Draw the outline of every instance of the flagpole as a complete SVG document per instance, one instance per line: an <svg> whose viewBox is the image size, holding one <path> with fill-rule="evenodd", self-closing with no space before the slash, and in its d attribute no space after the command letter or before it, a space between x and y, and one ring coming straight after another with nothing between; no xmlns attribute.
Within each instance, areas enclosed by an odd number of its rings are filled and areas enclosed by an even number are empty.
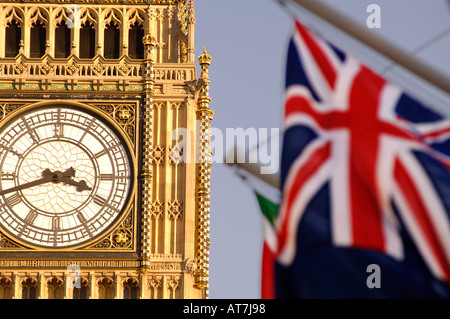
<svg viewBox="0 0 450 319"><path fill-rule="evenodd" d="M277 189L280 189L280 185L279 176L276 174L262 174L261 171L262 166L257 163L239 162L237 159L237 146L235 145L233 150L229 152L234 156L232 163L228 159L232 156L228 156L224 158L224 163L230 166L235 166L241 169L254 176L260 180L272 186Z"/></svg>
<svg viewBox="0 0 450 319"><path fill-rule="evenodd" d="M446 76L417 59L413 56L405 52L384 39L378 36L367 28L363 27L349 19L337 11L316 0L291 0L310 12L333 25L335 27L346 33L389 59L399 65L433 85L437 88L450 95L450 77Z"/></svg>

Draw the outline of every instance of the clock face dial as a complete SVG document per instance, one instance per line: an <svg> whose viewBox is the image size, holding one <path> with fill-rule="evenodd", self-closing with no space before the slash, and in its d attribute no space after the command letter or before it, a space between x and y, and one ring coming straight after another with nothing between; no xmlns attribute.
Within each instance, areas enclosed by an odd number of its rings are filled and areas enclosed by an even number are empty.
<svg viewBox="0 0 450 319"><path fill-rule="evenodd" d="M81 110L64 107L53 107L31 111L17 117L6 125L0 133L0 225L22 241L49 248L63 248L80 244L93 238L108 228L117 218L125 206L131 187L131 164L123 142L115 131L98 118Z"/></svg>

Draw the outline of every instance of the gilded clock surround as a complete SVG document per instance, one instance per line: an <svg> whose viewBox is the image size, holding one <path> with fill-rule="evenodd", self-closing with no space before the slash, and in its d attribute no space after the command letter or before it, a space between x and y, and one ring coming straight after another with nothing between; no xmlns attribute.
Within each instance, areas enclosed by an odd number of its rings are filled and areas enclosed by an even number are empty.
<svg viewBox="0 0 450 319"><path fill-rule="evenodd" d="M127 133L126 127L121 121L121 113L124 109L131 113L135 113L131 104L124 104L115 108L119 111L113 113L109 112L110 108L105 108L103 104L97 104L91 105L73 101L60 101L56 102L40 102L22 105L3 117L0 121L0 128L12 119L17 118L33 110L37 110L48 107L63 107L84 110L94 113L96 117L108 122L121 136L129 155L130 163L132 171L131 187L126 206L123 208L122 213L112 225L108 227L107 235L100 238L96 237L86 243L82 243L68 248L57 248L59 251L72 250L80 248L93 246L99 249L107 247L122 248L131 247L131 238L126 240L127 245L123 243L123 235L131 236L131 230L130 221L124 223L124 219L132 219L132 209L137 206L135 202L136 196L137 175L136 164L136 150L135 146L136 142L132 140L132 136ZM45 248L21 241L20 238L14 238L15 242L24 248L33 248L52 251L52 248ZM12 236L8 236L6 232L2 231L0 226L0 234L4 239L8 239ZM107 246L105 241L112 236L111 243ZM119 234L122 234L122 240L117 241ZM120 230L115 228L122 223ZM96 243L102 241L104 245ZM0 248L2 247L0 242Z"/></svg>
<svg viewBox="0 0 450 319"><path fill-rule="evenodd" d="M0 39L0 126L21 112L46 105L65 105L89 110L108 122L123 138L133 161L133 189L126 207L114 224L105 232L82 245L60 249L56 255L55 250L30 246L0 230L0 298L21 298L24 294L38 298L127 298L134 294L139 298L207 298L209 283L209 176L211 171L209 127L213 114L210 108L208 68L212 60L205 51L198 59L201 69L200 78L196 76L194 40L195 13L193 0L123 0L42 1L35 0L23 2L0 1L0 38L4 37L12 19L22 28L22 40L16 57L5 57L5 45ZM79 57L81 36L78 29L70 29L71 53L65 58L55 58L55 31L68 16L65 9L74 3L80 8L81 25L88 22L93 26L97 43L95 55L88 59ZM193 147L191 162L180 161L183 151L169 133L180 126L201 138L200 149ZM30 58L30 30L39 19L46 27L48 32L43 55L39 58ZM120 55L116 58L105 58L104 34L105 26L112 21L120 31ZM133 25L140 25L144 32L143 42L144 50L142 59L131 58L128 31ZM81 288L77 291L70 287L71 274L67 268L75 265L80 268Z"/></svg>

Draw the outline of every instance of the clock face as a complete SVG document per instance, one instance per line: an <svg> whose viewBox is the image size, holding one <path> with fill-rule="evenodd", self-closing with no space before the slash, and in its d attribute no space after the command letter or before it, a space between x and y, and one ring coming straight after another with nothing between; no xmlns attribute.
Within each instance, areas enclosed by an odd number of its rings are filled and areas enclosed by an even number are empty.
<svg viewBox="0 0 450 319"><path fill-rule="evenodd" d="M67 107L52 107L34 110L20 115L5 125L0 133L0 225L13 235L22 241L49 248L64 248L82 243L92 239L108 228L120 214L127 201L131 186L131 164L123 142L112 128L90 113Z"/></svg>

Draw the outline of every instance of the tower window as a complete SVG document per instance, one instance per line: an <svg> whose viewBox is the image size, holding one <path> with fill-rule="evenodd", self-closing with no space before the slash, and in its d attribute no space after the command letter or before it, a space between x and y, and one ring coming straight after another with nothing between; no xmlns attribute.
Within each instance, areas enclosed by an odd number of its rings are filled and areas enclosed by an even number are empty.
<svg viewBox="0 0 450 319"><path fill-rule="evenodd" d="M131 28L129 31L129 35L128 39L129 43L128 47L129 49L129 54L130 58L137 59L143 59L144 55L144 48L142 40L144 35L144 31L142 26L137 23L135 23Z"/></svg>
<svg viewBox="0 0 450 319"><path fill-rule="evenodd" d="M31 29L30 36L30 57L33 58L38 58L42 57L45 53L46 34L46 30L44 24L39 21L37 21Z"/></svg>
<svg viewBox="0 0 450 319"><path fill-rule="evenodd" d="M5 50L5 56L8 57L15 57L19 53L21 36L21 28L19 24L14 20L13 19L6 29Z"/></svg>
<svg viewBox="0 0 450 319"><path fill-rule="evenodd" d="M104 33L104 57L108 59L115 59L119 58L120 44L120 32L116 25L112 22L110 22L106 27Z"/></svg>
<svg viewBox="0 0 450 319"><path fill-rule="evenodd" d="M65 22L61 22L61 24L56 28L55 33L55 57L58 58L66 58L70 55L71 45L71 33Z"/></svg>
<svg viewBox="0 0 450 319"><path fill-rule="evenodd" d="M111 279L109 278L102 278L98 283L98 293L99 299L113 299L114 297L114 292L113 283Z"/></svg>
<svg viewBox="0 0 450 319"><path fill-rule="evenodd" d="M47 282L48 288L48 299L63 299L63 281L59 278L54 277Z"/></svg>
<svg viewBox="0 0 450 319"><path fill-rule="evenodd" d="M22 299L36 299L36 289L33 285L32 287L23 287L22 290Z"/></svg>
<svg viewBox="0 0 450 319"><path fill-rule="evenodd" d="M32 278L28 278L22 282L22 299L36 299L36 280Z"/></svg>
<svg viewBox="0 0 450 319"><path fill-rule="evenodd" d="M95 31L94 27L90 22L86 22L82 27L80 30L80 58L93 58L95 55Z"/></svg>
<svg viewBox="0 0 450 319"><path fill-rule="evenodd" d="M73 290L73 299L87 299L88 293L88 282L85 278L81 278L81 286L80 288L74 287ZM74 281L75 283L75 280Z"/></svg>
<svg viewBox="0 0 450 319"><path fill-rule="evenodd" d="M85 286L80 287L82 288L74 288L73 295L73 299L87 299L87 287Z"/></svg>
<svg viewBox="0 0 450 319"><path fill-rule="evenodd" d="M123 294L124 299L138 299L138 282L134 279L129 279L125 281L123 285L124 289Z"/></svg>
<svg viewBox="0 0 450 319"><path fill-rule="evenodd" d="M12 295L12 285L11 280L8 279L4 277L0 279L0 299L11 299Z"/></svg>

